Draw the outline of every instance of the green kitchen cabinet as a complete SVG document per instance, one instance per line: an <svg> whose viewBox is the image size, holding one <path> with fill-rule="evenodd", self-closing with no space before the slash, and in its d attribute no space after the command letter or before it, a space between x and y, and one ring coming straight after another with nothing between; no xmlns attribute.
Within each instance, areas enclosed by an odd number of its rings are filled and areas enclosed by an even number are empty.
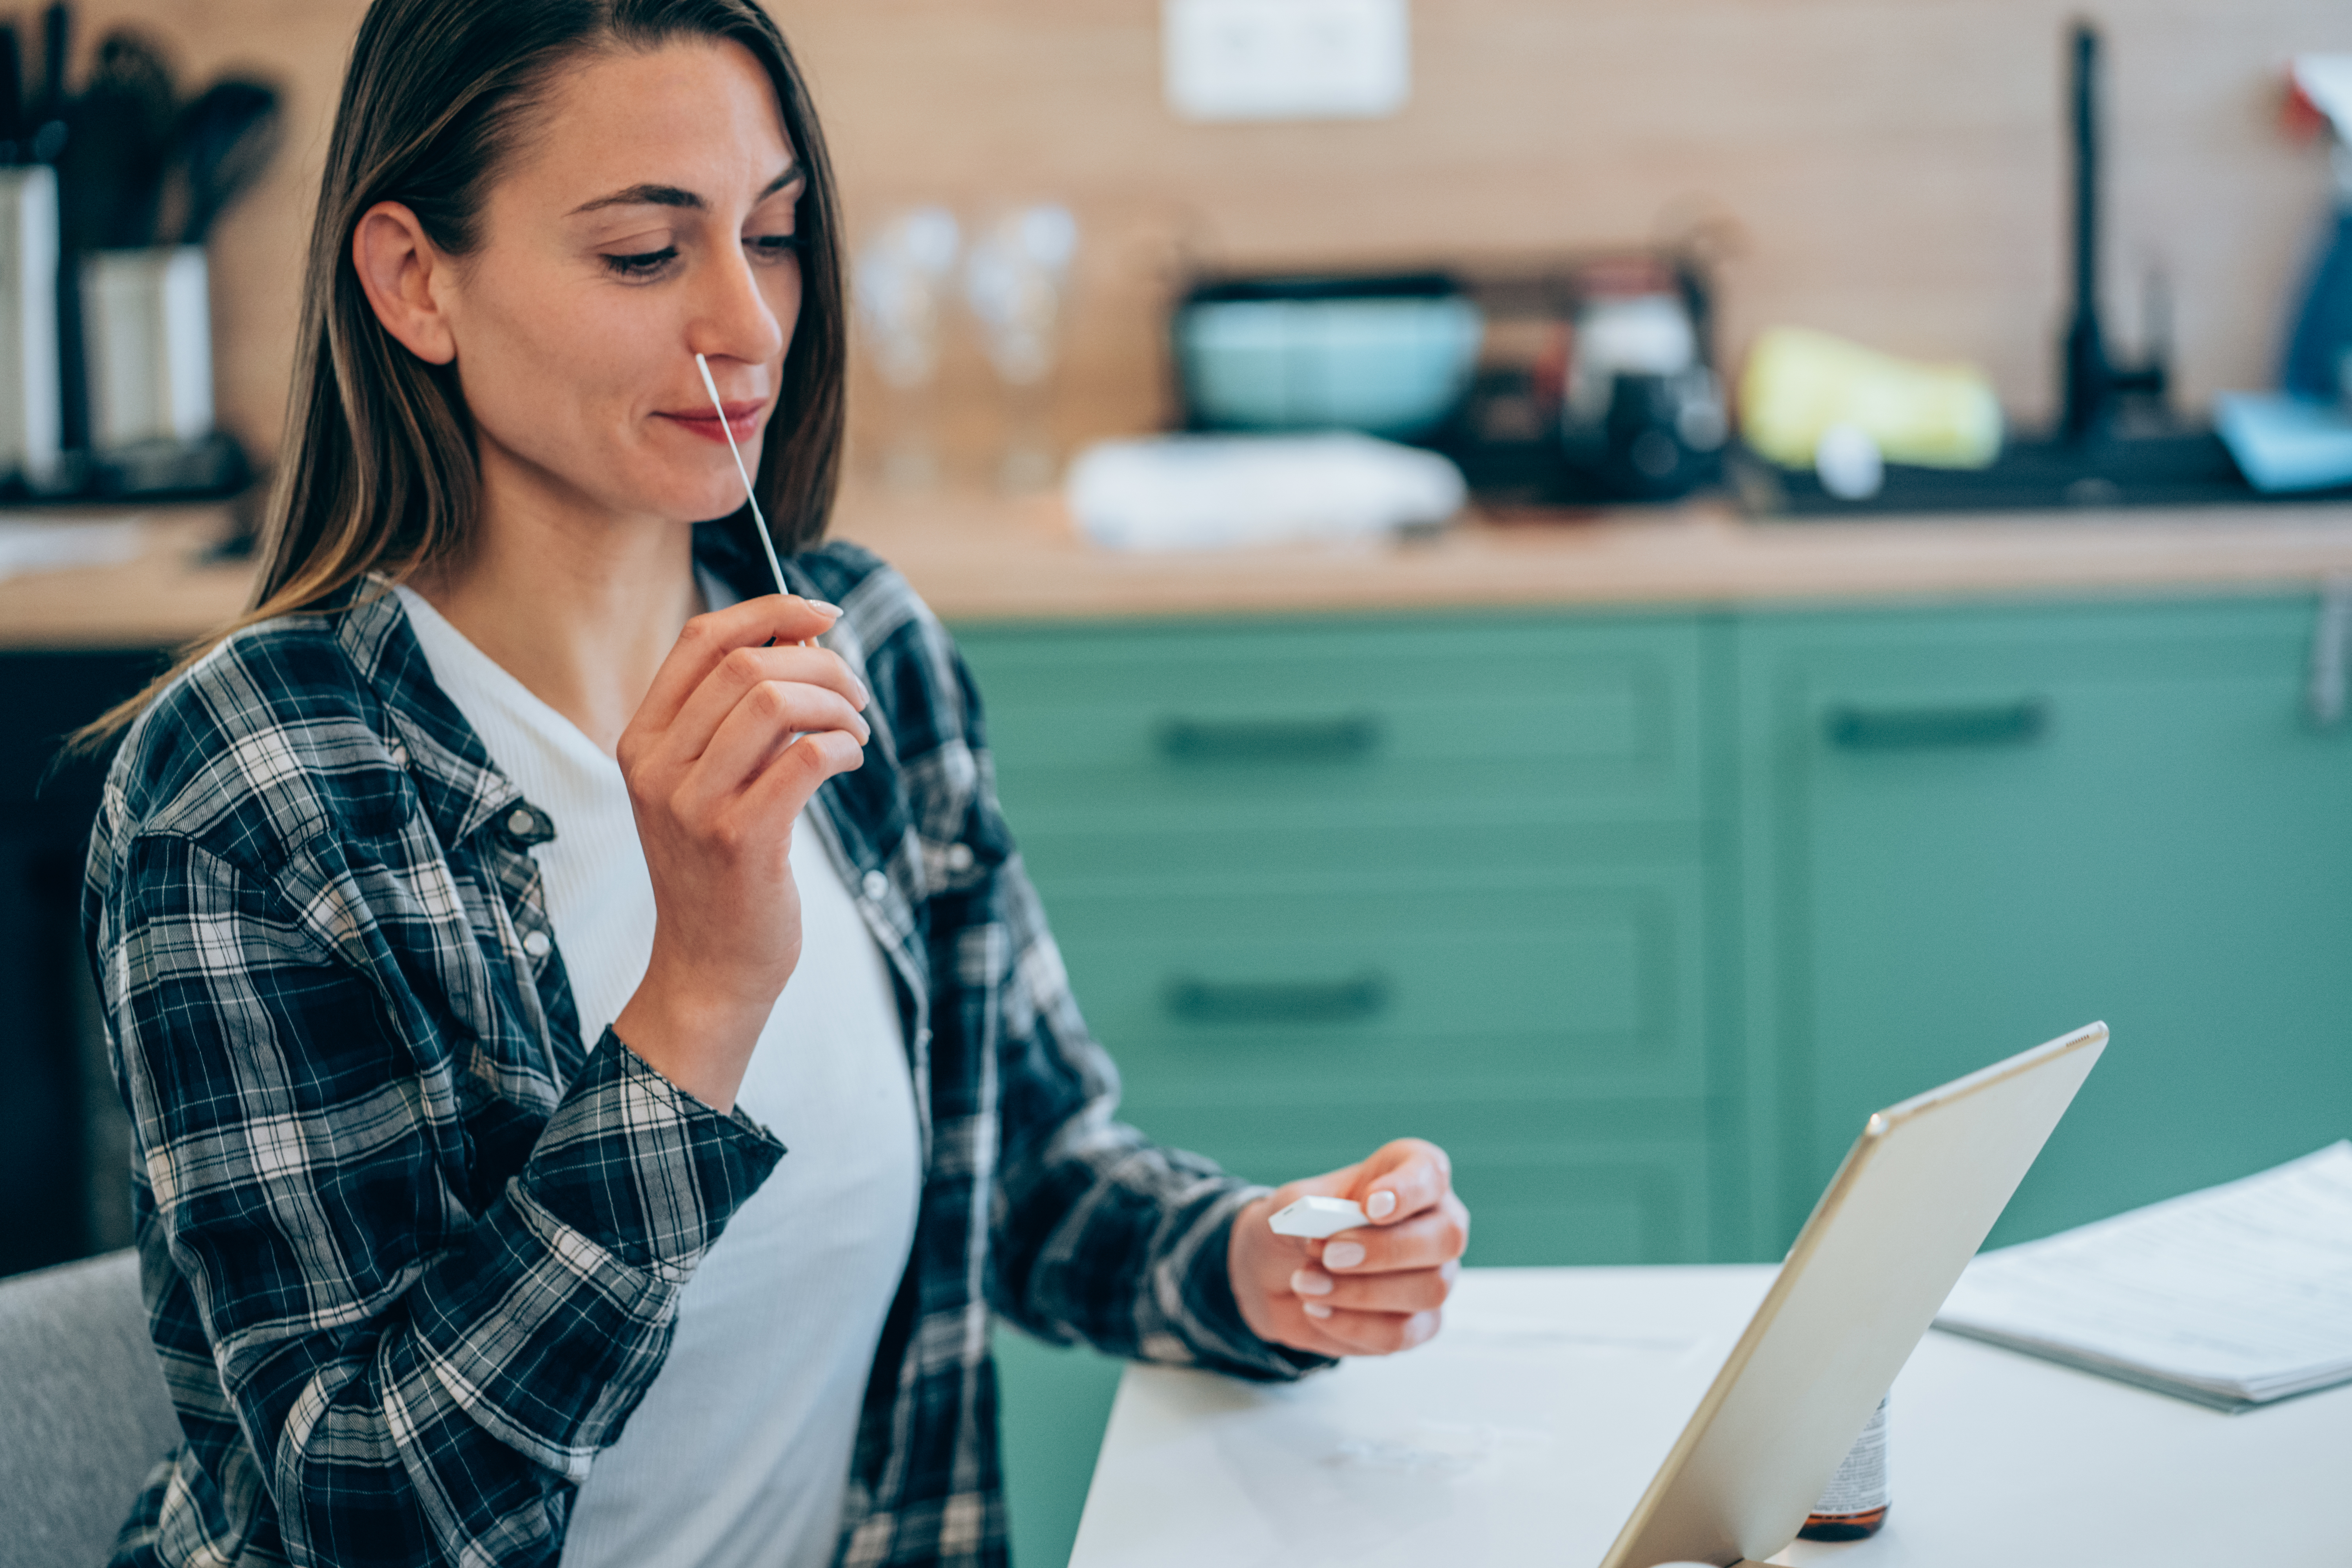
<svg viewBox="0 0 2352 1568"><path fill-rule="evenodd" d="M2352 1131L2352 738L2305 717L2315 604L2293 597L1749 616L1738 639L1747 1054L1755 1068L1747 1146L1759 1244L1785 1246L1869 1110L2095 1017L2111 1024L2112 1045L1994 1232L1994 1244L2029 1238L2284 1161Z"/></svg>
<svg viewBox="0 0 2352 1568"><path fill-rule="evenodd" d="M1476 1215L1472 1260L1495 1263L1696 1261L1711 1254L1711 1095L1709 777L1703 763L1714 641L1697 617L1514 616L972 629L961 638L982 688L1002 796L1044 898L1081 1008L1121 1067L1125 1115L1150 1132L1269 1184L1332 1169L1407 1133L1442 1141Z"/></svg>

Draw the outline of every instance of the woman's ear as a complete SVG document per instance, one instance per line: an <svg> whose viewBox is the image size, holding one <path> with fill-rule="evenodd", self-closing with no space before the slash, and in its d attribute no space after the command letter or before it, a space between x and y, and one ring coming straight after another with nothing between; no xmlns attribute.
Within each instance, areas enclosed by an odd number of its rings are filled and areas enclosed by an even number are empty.
<svg viewBox="0 0 2352 1568"><path fill-rule="evenodd" d="M360 281L379 321L392 335L423 361L445 365L456 358L456 345L446 311L446 291L454 279L450 259L435 247L411 209L399 203L383 202L366 211L356 226L352 240L352 260Z"/></svg>

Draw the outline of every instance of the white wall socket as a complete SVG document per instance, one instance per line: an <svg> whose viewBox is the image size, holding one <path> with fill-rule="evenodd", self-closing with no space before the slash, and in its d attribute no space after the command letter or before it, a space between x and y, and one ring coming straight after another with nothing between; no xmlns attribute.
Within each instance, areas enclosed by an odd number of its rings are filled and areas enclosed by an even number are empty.
<svg viewBox="0 0 2352 1568"><path fill-rule="evenodd" d="M1379 118L1398 112L1410 96L1410 22L1407 0L1162 0L1165 95L1173 111L1189 120L1214 121Z"/></svg>

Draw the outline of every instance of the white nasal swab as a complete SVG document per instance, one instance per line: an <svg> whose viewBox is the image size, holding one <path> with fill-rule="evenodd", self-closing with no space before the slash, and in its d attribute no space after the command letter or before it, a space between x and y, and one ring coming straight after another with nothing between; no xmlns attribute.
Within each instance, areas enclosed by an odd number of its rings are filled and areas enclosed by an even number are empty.
<svg viewBox="0 0 2352 1568"><path fill-rule="evenodd" d="M786 582L762 513L755 496L751 479L734 437L725 407L704 354L698 352L694 357L720 423L720 426L745 488L747 502L754 515L758 536L780 594L792 597L793 591Z"/></svg>

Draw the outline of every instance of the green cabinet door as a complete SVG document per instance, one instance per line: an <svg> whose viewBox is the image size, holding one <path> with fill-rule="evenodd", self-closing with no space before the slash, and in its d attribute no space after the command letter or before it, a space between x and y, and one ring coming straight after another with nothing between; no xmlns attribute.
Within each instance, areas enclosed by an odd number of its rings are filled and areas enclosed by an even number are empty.
<svg viewBox="0 0 2352 1568"><path fill-rule="evenodd" d="M2352 736L2308 725L2303 701L2315 605L2287 599L1753 616L1739 629L1751 1211L1761 1255L1786 1244L1870 1110L2096 1017L2113 1026L2112 1046L1993 1235L1996 1244L2046 1233L2305 1153L2352 1130Z"/></svg>
<svg viewBox="0 0 2352 1568"><path fill-rule="evenodd" d="M998 1375L1003 1466L1013 1568L1065 1568L1074 1545L1096 1461L1125 1363L1083 1346L1052 1346L1000 1322L993 1328L992 1347Z"/></svg>
<svg viewBox="0 0 2352 1568"><path fill-rule="evenodd" d="M986 700L1000 787L1089 1025L1122 1068L1125 1117L1150 1134L1269 1183L1319 1173L1409 1132L1444 1141L1477 1216L1473 1260L1513 1264L1700 1261L1710 1247L1711 891L1703 750L1715 646L1698 616L1500 615L965 629L960 636Z"/></svg>

